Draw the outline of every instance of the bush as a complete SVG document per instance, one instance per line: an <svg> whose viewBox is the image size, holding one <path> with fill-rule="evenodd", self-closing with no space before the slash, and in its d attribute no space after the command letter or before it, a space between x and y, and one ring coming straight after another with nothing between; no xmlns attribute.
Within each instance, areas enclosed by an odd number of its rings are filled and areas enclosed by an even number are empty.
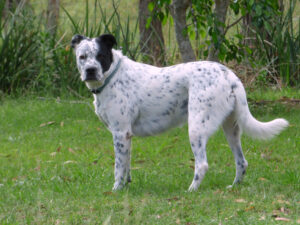
<svg viewBox="0 0 300 225"><path fill-rule="evenodd" d="M87 95L88 92L84 84L79 80L79 76L75 62L75 57L69 46L71 35L79 33L89 37L94 37L104 33L110 33L115 36L119 46L122 50L124 54L135 60L140 59L138 20L134 21L130 20L128 15L127 19L121 18L118 9L118 5L113 1L113 10L108 13L101 7L100 1L94 0L94 6L93 11L89 9L88 1L86 0L85 15L83 20L72 17L66 9L62 8L63 11L67 16L71 23L70 31L65 33L60 37L56 37L50 34L45 25L46 21L44 15L36 15L30 7L21 3L14 11L7 15L3 16L5 0L0 2L0 90L5 93L10 94L38 93L40 94L59 95L62 93L67 93L71 90L82 95ZM259 25L256 33L259 45L256 49L256 62L260 60L262 65L270 65L270 67L275 68L275 75L283 80L289 85L300 85L299 62L299 45L300 41L299 34L299 29L293 29L293 14L295 7L296 0L290 0L290 7L286 14L273 15L262 19L258 15L257 19L264 22L267 33L260 32ZM262 72L264 78L267 77L267 70ZM238 33L239 40L243 37ZM236 53L236 48L231 50ZM227 54L227 57L234 57ZM232 47L229 42L228 47Z"/></svg>
<svg viewBox="0 0 300 225"><path fill-rule="evenodd" d="M35 15L28 5L20 4L16 10L4 18L3 14L4 10L4 4L1 0L0 11L2 19L0 25L0 87L2 92L10 94L22 94L30 92L42 94L53 94L57 95L72 90L82 95L86 95L88 93L83 83L80 81L75 61L75 57L69 45L71 37L61 37L57 39L47 31L45 24L46 22L43 15ZM63 8L72 25L71 29L73 34L79 33L89 37L95 37L105 33L110 33L115 35L117 41L124 54L133 59L139 58L139 44L136 40L138 33L138 25L137 20L132 24L128 17L126 21L122 23L118 10L118 6L114 4L114 10L110 15L102 9L99 1L95 0L94 14L98 10L100 12L101 18L94 16L91 22L89 18L89 14L88 1L86 1L86 8L85 19L82 21L77 20L73 17Z"/></svg>
<svg viewBox="0 0 300 225"><path fill-rule="evenodd" d="M3 92L10 93L14 92L20 89L26 88L37 85L38 75L42 65L41 52L37 51L40 47L40 20L37 19L28 8L23 7L23 5L18 6L13 14L9 14L4 17L3 13L4 11L4 1L2 1L0 10L0 17L5 19L1 19L0 28L0 87Z"/></svg>
<svg viewBox="0 0 300 225"><path fill-rule="evenodd" d="M257 15L257 22L260 18L260 25L255 23L255 31L258 43L256 50L257 57L256 61L261 60L262 65L268 65L268 71L262 71L272 79L280 79L286 84L292 86L300 86L300 63L299 65L300 57L300 37L299 33L300 27L300 18L299 21L299 28L295 30L293 19L294 12L296 7L296 0L290 0L288 8L286 12L287 13L281 12L271 15L263 20ZM264 28L264 32L261 32L262 25Z"/></svg>

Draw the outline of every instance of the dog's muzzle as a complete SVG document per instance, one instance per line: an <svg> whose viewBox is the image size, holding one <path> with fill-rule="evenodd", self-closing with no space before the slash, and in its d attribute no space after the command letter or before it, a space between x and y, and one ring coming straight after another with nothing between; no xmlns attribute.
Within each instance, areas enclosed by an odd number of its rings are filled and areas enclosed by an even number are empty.
<svg viewBox="0 0 300 225"><path fill-rule="evenodd" d="M89 67L91 68L87 68L85 72L86 74L84 82L85 81L93 81L97 80L96 76L97 72L97 68L93 67Z"/></svg>

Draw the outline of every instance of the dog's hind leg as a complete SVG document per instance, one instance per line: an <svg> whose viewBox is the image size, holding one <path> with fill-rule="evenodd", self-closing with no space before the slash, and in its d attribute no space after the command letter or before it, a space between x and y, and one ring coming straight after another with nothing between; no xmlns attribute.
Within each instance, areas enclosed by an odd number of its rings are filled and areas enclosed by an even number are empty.
<svg viewBox="0 0 300 225"><path fill-rule="evenodd" d="M242 182L244 176L246 172L246 169L248 165L247 161L245 158L242 150L240 137L242 132L239 126L236 122L235 117L233 112L232 114L227 117L223 124L223 129L225 133L226 138L234 155L236 167L236 176L233 182L233 185Z"/></svg>
<svg viewBox="0 0 300 225"><path fill-rule="evenodd" d="M233 109L233 101L234 99L226 101L226 95L221 95L217 98L215 93L212 91L213 89L200 92L198 86L192 86L189 92L188 115L189 136L192 149L195 159L195 165L194 178L192 183L189 188L189 192L190 191L196 190L199 186L208 168L206 153L206 144L209 138L219 127L222 123L226 117Z"/></svg>
<svg viewBox="0 0 300 225"><path fill-rule="evenodd" d="M216 117L211 112L210 110L194 111L194 109L190 107L189 112L189 117L188 121L189 129L189 135L191 147L195 158L195 162L194 177L191 185L188 190L191 191L197 190L204 176L208 169L208 165L206 153L206 145L209 138L217 129L222 122L222 118Z"/></svg>
<svg viewBox="0 0 300 225"><path fill-rule="evenodd" d="M131 181L130 170L130 163L131 143L131 137L128 136L128 133L124 133L118 132L120 133L114 133L113 136L114 145L115 157L115 181L114 185L113 190L117 190L123 188L126 183Z"/></svg>
<svg viewBox="0 0 300 225"><path fill-rule="evenodd" d="M197 190L206 173L208 169L208 166L206 152L206 143L208 138L205 134L201 134L197 132L191 128L189 128L189 135L191 146L195 159L194 177L191 185L190 186L188 190L191 191Z"/></svg>

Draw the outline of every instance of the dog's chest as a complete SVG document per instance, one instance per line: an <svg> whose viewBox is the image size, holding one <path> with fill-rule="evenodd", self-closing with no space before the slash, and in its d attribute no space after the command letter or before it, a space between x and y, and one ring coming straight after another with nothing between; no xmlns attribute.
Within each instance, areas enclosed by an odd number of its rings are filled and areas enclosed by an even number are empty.
<svg viewBox="0 0 300 225"><path fill-rule="evenodd" d="M99 118L105 125L107 128L109 125L109 117L108 119L107 114L105 109L105 105L101 104L101 101L98 96L95 96L94 103L93 101L94 105L95 111L96 114Z"/></svg>

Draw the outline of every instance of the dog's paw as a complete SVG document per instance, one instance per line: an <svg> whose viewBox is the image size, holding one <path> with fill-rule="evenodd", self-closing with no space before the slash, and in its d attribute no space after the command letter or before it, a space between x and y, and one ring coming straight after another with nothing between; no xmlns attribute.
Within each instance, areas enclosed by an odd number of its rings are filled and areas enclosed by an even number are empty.
<svg viewBox="0 0 300 225"><path fill-rule="evenodd" d="M188 190L190 192L196 191L198 189L199 185L199 184L194 181L193 181Z"/></svg>
<svg viewBox="0 0 300 225"><path fill-rule="evenodd" d="M112 189L113 191L117 191L123 189L124 185L119 182L115 182L113 188Z"/></svg>

